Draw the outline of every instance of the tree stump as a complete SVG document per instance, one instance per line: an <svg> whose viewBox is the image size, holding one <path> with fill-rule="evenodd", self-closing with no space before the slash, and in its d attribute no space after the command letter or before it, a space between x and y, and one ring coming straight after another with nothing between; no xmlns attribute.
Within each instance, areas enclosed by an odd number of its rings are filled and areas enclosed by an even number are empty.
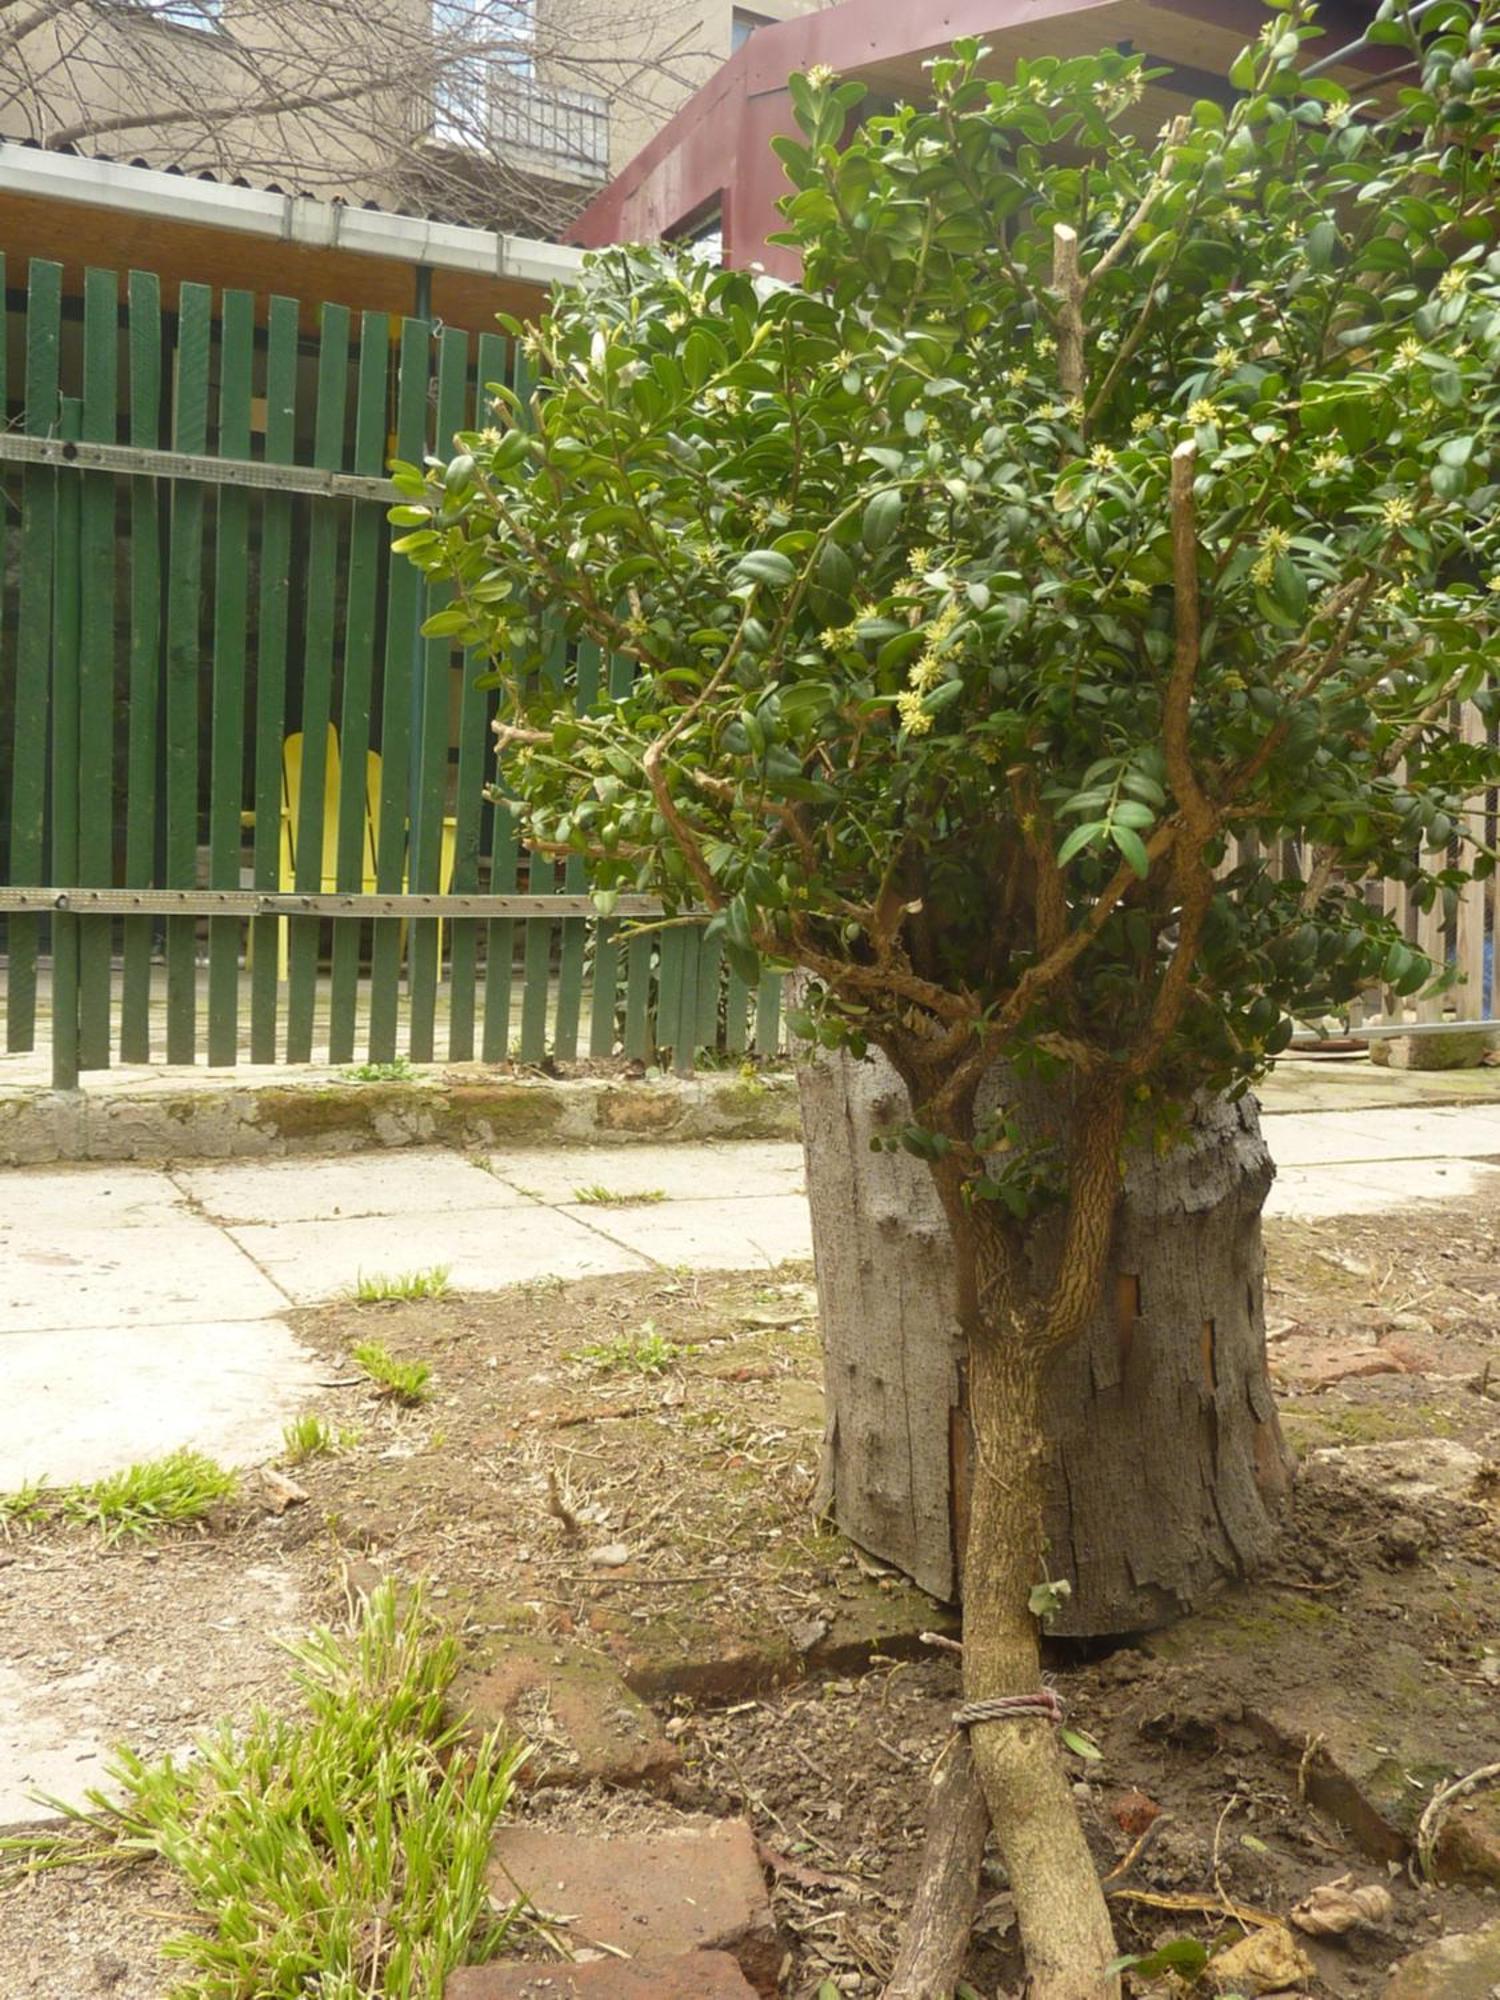
<svg viewBox="0 0 1500 2000"><path fill-rule="evenodd" d="M1185 1614L1265 1559L1291 1473L1266 1372L1260 1215L1274 1173L1253 1098L1200 1103L1177 1148L1132 1154L1116 1222L1112 1275L1085 1336L1057 1359L1049 1386L1048 1569L1073 1589L1047 1629L1061 1636L1101 1636L1153 1628ZM902 1152L872 1152L871 1139L910 1117L904 1086L884 1059L805 1053L799 1080L828 1401L819 1505L854 1542L944 1601L960 1598L970 1447L948 1230L925 1163ZM1057 1252L1057 1233L1043 1217L1035 1227L1033 1265L1040 1275ZM1052 1130L1067 1108L1033 1094L1027 1119Z"/></svg>

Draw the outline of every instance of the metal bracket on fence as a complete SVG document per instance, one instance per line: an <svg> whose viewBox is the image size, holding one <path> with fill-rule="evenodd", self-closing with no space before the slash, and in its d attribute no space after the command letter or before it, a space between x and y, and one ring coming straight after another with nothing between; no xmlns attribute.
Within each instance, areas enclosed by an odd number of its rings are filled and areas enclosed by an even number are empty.
<svg viewBox="0 0 1500 2000"><path fill-rule="evenodd" d="M487 921L546 918L598 918L601 914L590 895L419 893L384 894L241 890L59 887L0 887L0 913L190 917L327 917L420 919L425 918L468 918ZM664 914L660 900L649 896L620 894L609 914L613 918L657 918Z"/></svg>
<svg viewBox="0 0 1500 2000"><path fill-rule="evenodd" d="M308 467L127 446L0 432L0 462L162 479L186 479L208 484L303 494L326 498L374 501L389 506L400 498L390 480Z"/></svg>
<svg viewBox="0 0 1500 2000"><path fill-rule="evenodd" d="M1477 1030L1500 1031L1500 1017L1473 1018L1427 1022L1416 1021L1360 1025L1347 1031L1349 1038L1362 1040L1385 1039L1408 1036L1427 1036L1457 1033L1471 1033Z"/></svg>

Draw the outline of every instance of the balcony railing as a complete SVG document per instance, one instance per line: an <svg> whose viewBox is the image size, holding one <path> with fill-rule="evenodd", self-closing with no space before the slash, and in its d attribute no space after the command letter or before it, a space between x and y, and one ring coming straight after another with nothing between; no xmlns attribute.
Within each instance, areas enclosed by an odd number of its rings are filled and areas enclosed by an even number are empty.
<svg viewBox="0 0 1500 2000"><path fill-rule="evenodd" d="M492 144L508 152L529 153L550 164L591 178L606 179L609 168L609 117L607 100L596 94L548 84L526 77L502 74L491 76L489 99Z"/></svg>

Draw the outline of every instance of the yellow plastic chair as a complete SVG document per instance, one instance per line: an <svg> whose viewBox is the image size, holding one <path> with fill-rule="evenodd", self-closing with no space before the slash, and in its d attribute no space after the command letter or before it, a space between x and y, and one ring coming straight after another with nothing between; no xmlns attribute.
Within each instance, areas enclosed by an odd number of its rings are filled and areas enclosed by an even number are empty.
<svg viewBox="0 0 1500 2000"><path fill-rule="evenodd" d="M300 731L287 736L283 747L278 885L284 894L296 889L297 817L303 778L304 736ZM326 736L320 893L335 893L338 887L338 814L341 779L341 754L337 731L330 725ZM376 844L380 812L382 760L378 751L366 750L363 835L361 857L361 892L374 893L377 887ZM448 816L442 821L440 841L440 892L446 893L451 882L456 852L456 820ZM288 975L288 926L284 919L279 926L278 977L284 981ZM441 966L443 933L440 922L437 936L438 959ZM403 891L409 880L409 868L403 864ZM401 936L404 951L406 925L402 923Z"/></svg>

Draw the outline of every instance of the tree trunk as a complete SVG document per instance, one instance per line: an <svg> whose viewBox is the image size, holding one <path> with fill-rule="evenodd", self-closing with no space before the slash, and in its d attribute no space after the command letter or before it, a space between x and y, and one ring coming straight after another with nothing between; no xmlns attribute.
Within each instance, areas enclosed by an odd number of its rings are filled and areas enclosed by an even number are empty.
<svg viewBox="0 0 1500 2000"><path fill-rule="evenodd" d="M1067 1636L1150 1629L1185 1613L1265 1558L1289 1471L1265 1368L1260 1212L1273 1173L1252 1100L1202 1105L1175 1150L1133 1155L1116 1221L1111 1275L1085 1334L1052 1362L1041 1395L1047 1454L1041 1473L1049 1573L1069 1580L1073 1592L1048 1630ZM870 1139L909 1117L905 1087L881 1056L862 1061L819 1053L806 1059L799 1079L823 1335L828 1410L821 1498L845 1534L943 1600L959 1597L973 1476L964 1348L956 1316L950 1233L927 1165L904 1153L871 1152ZM1033 1267L1040 1296L1056 1263L1057 1232L1039 1225ZM1028 1110L1042 1128L1057 1120L1057 1104L1038 1099Z"/></svg>

